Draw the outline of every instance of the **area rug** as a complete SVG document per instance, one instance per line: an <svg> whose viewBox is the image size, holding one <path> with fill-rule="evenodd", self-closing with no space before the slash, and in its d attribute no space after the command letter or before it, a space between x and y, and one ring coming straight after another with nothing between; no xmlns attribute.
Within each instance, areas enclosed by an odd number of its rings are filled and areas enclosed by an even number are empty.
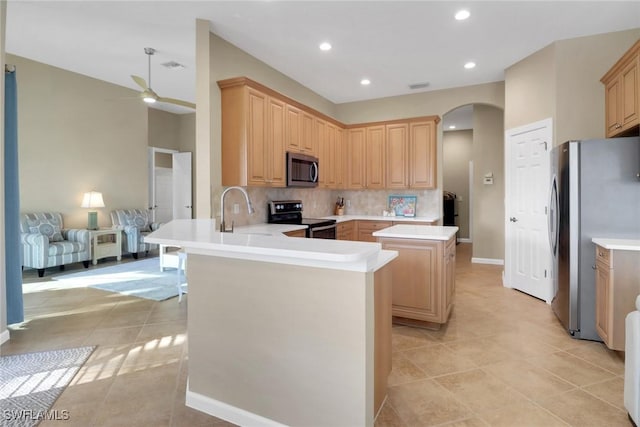
<svg viewBox="0 0 640 427"><path fill-rule="evenodd" d="M84 347L4 356L0 356L0 415L0 426L33 426L44 420L69 420L72 414L63 409L54 411L50 409L53 404L94 350L95 346Z"/></svg>
<svg viewBox="0 0 640 427"><path fill-rule="evenodd" d="M142 260L123 263L107 267L93 268L79 272L66 275L62 275L52 278L63 286L76 287L80 285L116 293L158 301L162 301L178 295L177 280L177 270L171 269L160 272L159 258L150 258ZM181 286L186 293L186 283Z"/></svg>

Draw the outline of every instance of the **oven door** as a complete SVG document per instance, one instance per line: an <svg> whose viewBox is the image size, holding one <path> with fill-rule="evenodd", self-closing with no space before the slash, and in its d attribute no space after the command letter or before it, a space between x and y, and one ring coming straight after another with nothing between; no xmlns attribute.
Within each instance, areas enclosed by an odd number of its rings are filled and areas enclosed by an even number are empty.
<svg viewBox="0 0 640 427"><path fill-rule="evenodd" d="M307 237L311 238L332 239L336 240L336 224L326 225L328 226L314 227L309 227L307 231L308 235Z"/></svg>

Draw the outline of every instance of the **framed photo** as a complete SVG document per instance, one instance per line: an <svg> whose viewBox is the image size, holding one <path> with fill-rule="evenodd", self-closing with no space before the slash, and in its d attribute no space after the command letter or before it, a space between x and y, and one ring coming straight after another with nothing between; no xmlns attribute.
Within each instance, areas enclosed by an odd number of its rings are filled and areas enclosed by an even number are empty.
<svg viewBox="0 0 640 427"><path fill-rule="evenodd" d="M395 213L395 216L414 217L416 213L417 196L397 195L389 196L389 200L388 204L391 211Z"/></svg>

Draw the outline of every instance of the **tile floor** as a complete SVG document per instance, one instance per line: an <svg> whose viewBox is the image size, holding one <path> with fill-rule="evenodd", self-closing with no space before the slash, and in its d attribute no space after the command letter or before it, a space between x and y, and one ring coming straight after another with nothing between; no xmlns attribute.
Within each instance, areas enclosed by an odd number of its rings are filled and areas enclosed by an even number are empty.
<svg viewBox="0 0 640 427"><path fill-rule="evenodd" d="M571 339L562 329L548 305L532 297L501 286L502 267L470 264L470 244L459 244L456 280L456 305L448 325L437 332L401 326L393 327L393 369L389 379L388 399L376 422L376 426L630 426L623 404L623 358L598 343ZM27 322L11 330L11 340L0 347L1 355L85 345L98 345L97 349L52 408L69 411L70 419L63 425L92 426L219 426L230 424L184 406L187 373L186 318L188 295L180 305L176 299L154 302L86 288L58 289L50 278L58 272L48 270L44 282L33 272L25 272L25 303ZM64 422L42 422L40 427Z"/></svg>

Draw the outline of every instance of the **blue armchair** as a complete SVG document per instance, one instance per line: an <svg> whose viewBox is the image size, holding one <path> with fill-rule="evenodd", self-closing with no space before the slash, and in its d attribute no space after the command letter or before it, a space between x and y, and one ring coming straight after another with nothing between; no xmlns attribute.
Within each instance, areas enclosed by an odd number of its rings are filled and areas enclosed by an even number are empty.
<svg viewBox="0 0 640 427"><path fill-rule="evenodd" d="M20 239L22 255L22 266L37 269L39 277L43 277L45 268L58 266L63 270L65 264L82 261L86 269L91 258L90 233L87 229L64 229L62 215L57 212L43 212L41 213L24 213L20 215Z"/></svg>
<svg viewBox="0 0 640 427"><path fill-rule="evenodd" d="M134 209L117 209L110 213L113 228L123 230L124 234L123 245L123 253L131 253L134 259L138 259L138 253L143 251L147 254L149 250L157 247L157 245L144 242L145 236L159 228L160 224L151 222L148 210Z"/></svg>

